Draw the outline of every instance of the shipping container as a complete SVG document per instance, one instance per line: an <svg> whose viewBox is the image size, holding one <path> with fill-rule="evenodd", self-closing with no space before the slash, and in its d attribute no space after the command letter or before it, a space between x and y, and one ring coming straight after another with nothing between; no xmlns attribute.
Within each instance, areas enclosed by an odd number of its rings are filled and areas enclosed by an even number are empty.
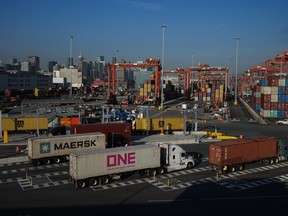
<svg viewBox="0 0 288 216"><path fill-rule="evenodd" d="M8 118L4 117L3 119L2 117L2 131L30 131L34 132L38 129L39 131L44 133L47 132L48 128L48 117L26 117Z"/></svg>
<svg viewBox="0 0 288 216"><path fill-rule="evenodd" d="M99 133L76 134L58 136L54 136L42 137L44 136L28 138L28 157L30 161L35 165L58 163L62 162L67 161L69 154L73 152L81 151L85 150L106 149L106 141L105 134L98 132Z"/></svg>
<svg viewBox="0 0 288 216"><path fill-rule="evenodd" d="M222 141L210 144L209 149L209 161L212 169L220 172L221 173L223 169L233 172L237 170L242 170L246 164L258 161L271 163L270 164L278 162L277 155L277 149L278 141L273 137L263 137L259 138L247 138L234 140L230 140Z"/></svg>
<svg viewBox="0 0 288 216"><path fill-rule="evenodd" d="M105 123L85 124L79 124L71 125L70 129L70 133L73 134L89 133L94 132L99 132L104 133L106 137L106 141L108 142L109 134L110 133L118 134L123 136L124 137L128 140L131 139L132 133L131 128L131 124L128 122L107 122L109 123Z"/></svg>
<svg viewBox="0 0 288 216"><path fill-rule="evenodd" d="M72 178L78 180L85 179L97 176L101 176L123 172L127 172L137 170L147 169L151 168L160 167L160 148L154 145L136 145L136 146L105 149L95 151L85 152L72 153L70 156L71 160L70 161L69 172Z"/></svg>

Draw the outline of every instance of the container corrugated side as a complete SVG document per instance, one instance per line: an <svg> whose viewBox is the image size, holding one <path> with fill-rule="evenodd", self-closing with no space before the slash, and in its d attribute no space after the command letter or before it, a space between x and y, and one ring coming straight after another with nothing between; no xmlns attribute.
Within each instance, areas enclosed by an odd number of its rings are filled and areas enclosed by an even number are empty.
<svg viewBox="0 0 288 216"><path fill-rule="evenodd" d="M70 175L76 180L105 175L114 174L150 168L155 168L160 167L160 148L154 145L144 144L146 145L129 146L98 150L99 151L91 151L79 152L71 154L70 161Z"/></svg>
<svg viewBox="0 0 288 216"><path fill-rule="evenodd" d="M37 159L45 157L68 155L73 152L84 150L104 149L106 146L106 139L105 134L101 133L89 133L87 134L82 134L64 135L58 136L40 137L32 138L28 139L28 157L33 159Z"/></svg>
<svg viewBox="0 0 288 216"><path fill-rule="evenodd" d="M223 141L210 144L209 149L209 162L216 165L221 166L240 163L251 162L255 160L259 160L267 158L274 157L277 155L277 141L272 137L267 137L263 138L250 138L235 140Z"/></svg>

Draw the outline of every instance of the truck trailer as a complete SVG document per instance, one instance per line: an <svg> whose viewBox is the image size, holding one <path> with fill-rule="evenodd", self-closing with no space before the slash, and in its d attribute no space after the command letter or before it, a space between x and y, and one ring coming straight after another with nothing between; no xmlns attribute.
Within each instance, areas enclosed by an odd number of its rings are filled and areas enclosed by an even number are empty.
<svg viewBox="0 0 288 216"><path fill-rule="evenodd" d="M287 148L288 138L262 137L256 138L246 138L234 140L227 140L211 143L209 147L209 161L211 170L216 171L220 174L232 172L239 171L243 170L247 164L258 162L266 164L272 164L280 162L278 161L286 160L288 156L288 152Z"/></svg>
<svg viewBox="0 0 288 216"><path fill-rule="evenodd" d="M153 176L167 172L188 168L191 168L195 166L195 161L193 156L188 156L183 148L177 145L160 143L156 144L147 144L98 150L96 151L89 151L75 152L70 154L69 169L69 173L72 181L76 188L83 188L89 186L93 186L107 184L112 181L117 179L120 180L122 174L132 173L137 172L141 174L146 174L149 176Z"/></svg>
<svg viewBox="0 0 288 216"><path fill-rule="evenodd" d="M129 144L132 134L131 124L127 122L110 122L106 123L85 124L79 124L71 125L70 130L70 134L79 134L83 133L100 132L104 133L106 136L106 141L108 144L108 148L112 147L116 147L123 146L126 144Z"/></svg>
<svg viewBox="0 0 288 216"><path fill-rule="evenodd" d="M65 135L60 136L36 137L28 138L28 159L36 166L43 164L47 164L64 162L68 160L70 153L80 151L88 150L105 149L106 147L106 138L104 133L98 132L96 133L77 134Z"/></svg>

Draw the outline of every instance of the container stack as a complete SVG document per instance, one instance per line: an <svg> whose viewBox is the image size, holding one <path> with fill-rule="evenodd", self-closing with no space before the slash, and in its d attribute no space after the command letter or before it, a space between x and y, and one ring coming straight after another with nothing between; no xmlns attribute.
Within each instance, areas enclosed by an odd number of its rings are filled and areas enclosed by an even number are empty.
<svg viewBox="0 0 288 216"><path fill-rule="evenodd" d="M194 92L194 100L200 102L208 102L213 106L220 106L220 108L223 104L224 98L224 85L222 82L222 81L217 80L215 81L211 81L205 84L204 87L203 87L196 92Z"/></svg>
<svg viewBox="0 0 288 216"><path fill-rule="evenodd" d="M139 92L140 90L139 95L145 98L150 97L154 97L155 93L155 80L144 80L144 84L142 85L141 86Z"/></svg>
<svg viewBox="0 0 288 216"><path fill-rule="evenodd" d="M272 76L267 79L260 79L258 84L253 88L252 93L252 100L253 108L260 113L261 116L267 118L288 118L288 78L280 78Z"/></svg>

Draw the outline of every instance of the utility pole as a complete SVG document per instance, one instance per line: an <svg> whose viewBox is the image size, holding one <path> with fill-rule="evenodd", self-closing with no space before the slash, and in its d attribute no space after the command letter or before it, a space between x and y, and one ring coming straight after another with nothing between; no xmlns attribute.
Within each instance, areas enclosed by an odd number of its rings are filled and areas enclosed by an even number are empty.
<svg viewBox="0 0 288 216"><path fill-rule="evenodd" d="M164 36L165 28L169 27L166 25L161 25L162 31L162 58L161 60L162 64L161 62L162 67L161 72L161 111L163 108L164 98L163 87L164 77L163 73L164 69Z"/></svg>
<svg viewBox="0 0 288 216"><path fill-rule="evenodd" d="M238 91L237 93L238 87L238 76L237 78L238 72L238 42L240 39L240 37L235 37L234 40L236 40L236 70L235 72L236 76L235 74L236 79L235 80L235 96L234 96L235 98L234 105L238 105L237 96L238 98Z"/></svg>
<svg viewBox="0 0 288 216"><path fill-rule="evenodd" d="M69 98L72 99L72 76L73 78L72 73L72 69L73 67L72 62L72 57L73 59L72 54L72 43L73 37L71 34L70 39L70 57L69 64L70 74L71 72L70 77L71 78L70 85Z"/></svg>

